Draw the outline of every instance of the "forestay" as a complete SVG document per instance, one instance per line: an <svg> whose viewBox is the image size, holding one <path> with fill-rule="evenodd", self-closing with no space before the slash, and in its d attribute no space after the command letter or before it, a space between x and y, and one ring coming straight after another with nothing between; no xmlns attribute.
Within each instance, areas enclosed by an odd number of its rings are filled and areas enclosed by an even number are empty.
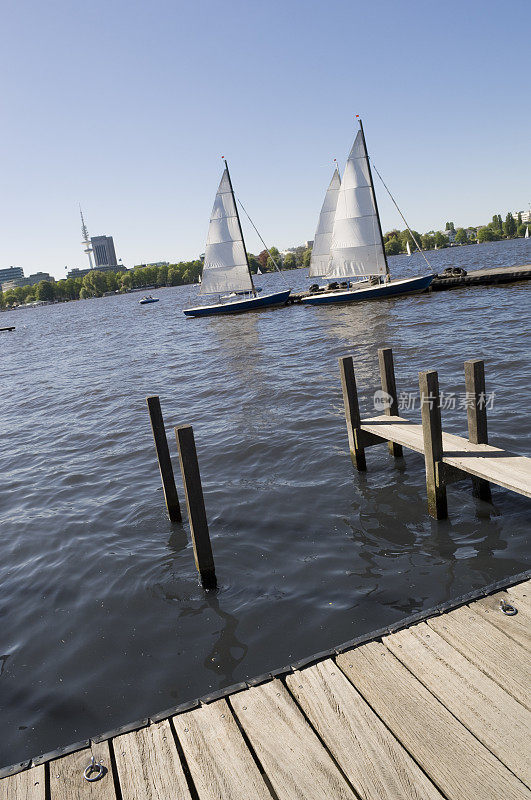
<svg viewBox="0 0 531 800"><path fill-rule="evenodd" d="M252 292L254 289L248 266L246 252L227 167L225 168L214 202L207 239L200 294L216 294L227 291L245 291Z"/></svg>
<svg viewBox="0 0 531 800"><path fill-rule="evenodd" d="M327 274L329 260L330 258L330 247L339 190L341 183L339 172L336 167L326 193L321 211L317 228L315 235L310 264L309 277L322 276Z"/></svg>
<svg viewBox="0 0 531 800"><path fill-rule="evenodd" d="M385 275L387 270L385 257L371 181L367 154L361 129L357 135L347 161L338 196L331 241L330 256L326 278L343 278L353 276Z"/></svg>

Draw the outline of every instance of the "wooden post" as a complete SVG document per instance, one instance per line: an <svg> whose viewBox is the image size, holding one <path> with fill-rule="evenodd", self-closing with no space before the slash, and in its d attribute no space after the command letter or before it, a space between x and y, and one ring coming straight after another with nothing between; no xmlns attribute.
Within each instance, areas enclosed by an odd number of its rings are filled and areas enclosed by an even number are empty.
<svg viewBox="0 0 531 800"><path fill-rule="evenodd" d="M442 461L443 452L442 433L438 376L436 371L419 372L419 380L424 446L428 507L429 514L436 519L442 519L447 518L447 507L446 486L439 478L437 463Z"/></svg>
<svg viewBox="0 0 531 800"><path fill-rule="evenodd" d="M207 589L216 588L216 582L215 569L210 539L198 462L194 436L192 426L187 425L174 428L175 432L186 499L196 567L200 575L203 586Z"/></svg>
<svg viewBox="0 0 531 800"><path fill-rule="evenodd" d="M469 442L476 444L488 444L488 439L485 384L484 365L483 360L470 360L465 362L465 383L467 407L468 431ZM473 496L492 503L491 491L489 482L480 478L472 477L473 491Z"/></svg>
<svg viewBox="0 0 531 800"><path fill-rule="evenodd" d="M399 416L393 359L392 348L382 348L378 350L378 354L381 382L382 391L386 393L391 397L391 404L386 408L385 413L391 416ZM388 444L389 453L395 457L403 457L403 452L402 446L393 442L389 441Z"/></svg>
<svg viewBox="0 0 531 800"><path fill-rule="evenodd" d="M146 398L147 402L160 472L165 500L170 521L175 522L181 522L182 518L168 445L160 403L159 396L150 396Z"/></svg>
<svg viewBox="0 0 531 800"><path fill-rule="evenodd" d="M348 356L339 358L340 370L344 404L349 444L351 458L354 465L359 471L366 471L366 462L364 448L359 445L359 435L361 422L352 356Z"/></svg>

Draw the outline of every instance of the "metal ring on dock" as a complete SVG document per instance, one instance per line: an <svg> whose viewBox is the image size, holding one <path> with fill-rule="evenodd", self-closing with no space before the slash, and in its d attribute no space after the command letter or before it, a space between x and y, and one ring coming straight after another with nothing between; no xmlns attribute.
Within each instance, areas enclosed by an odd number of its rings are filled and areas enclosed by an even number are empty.
<svg viewBox="0 0 531 800"><path fill-rule="evenodd" d="M90 764L86 767L83 773L84 779L89 782L93 782L98 780L104 776L106 769L101 762L96 762L94 756L92 756Z"/></svg>
<svg viewBox="0 0 531 800"><path fill-rule="evenodd" d="M505 615L511 616L516 615L518 612L516 608L512 605L503 599L500 602L500 609Z"/></svg>

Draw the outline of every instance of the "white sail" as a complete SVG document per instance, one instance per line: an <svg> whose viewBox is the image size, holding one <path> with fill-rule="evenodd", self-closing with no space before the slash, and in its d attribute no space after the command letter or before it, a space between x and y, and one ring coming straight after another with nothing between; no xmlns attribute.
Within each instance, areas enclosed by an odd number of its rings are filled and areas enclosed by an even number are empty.
<svg viewBox="0 0 531 800"><path fill-rule="evenodd" d="M410 256L411 254L411 250L409 241L408 239L406 243L407 255Z"/></svg>
<svg viewBox="0 0 531 800"><path fill-rule="evenodd" d="M211 217L207 239L200 294L217 294L227 291L253 291L254 289L247 262L245 247L239 223L234 197L232 191L227 168L225 168L216 195Z"/></svg>
<svg viewBox="0 0 531 800"><path fill-rule="evenodd" d="M525 238L524 236L524 238L528 239L529 237L529 226L526 226Z"/></svg>
<svg viewBox="0 0 531 800"><path fill-rule="evenodd" d="M361 129L356 137L348 159L338 195L336 211L333 227L329 261L326 278L344 278L354 276L386 275L387 270L384 249L379 226L370 178L368 160Z"/></svg>
<svg viewBox="0 0 531 800"><path fill-rule="evenodd" d="M314 238L309 271L309 277L322 276L327 274L328 265L330 256L330 248L331 240L338 195L341 183L339 172L336 167L327 190L321 211L317 228Z"/></svg>

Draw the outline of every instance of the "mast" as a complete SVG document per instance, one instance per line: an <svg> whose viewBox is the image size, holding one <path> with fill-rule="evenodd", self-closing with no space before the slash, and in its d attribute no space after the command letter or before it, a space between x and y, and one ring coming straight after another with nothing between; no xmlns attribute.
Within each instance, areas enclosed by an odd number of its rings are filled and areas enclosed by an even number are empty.
<svg viewBox="0 0 531 800"><path fill-rule="evenodd" d="M254 283L250 269L248 257L240 219L236 201L234 194L232 183L228 166L227 162L225 158L223 158L224 161L230 188L236 213L236 217L245 255L247 267L253 291L253 296L256 297L257 293L255 288Z"/></svg>
<svg viewBox="0 0 531 800"><path fill-rule="evenodd" d="M390 275L383 237L380 217L375 193L369 157L367 149L362 120L358 117L364 147L367 159L368 172L370 183L376 214L383 252L387 276L391 276Z"/></svg>

